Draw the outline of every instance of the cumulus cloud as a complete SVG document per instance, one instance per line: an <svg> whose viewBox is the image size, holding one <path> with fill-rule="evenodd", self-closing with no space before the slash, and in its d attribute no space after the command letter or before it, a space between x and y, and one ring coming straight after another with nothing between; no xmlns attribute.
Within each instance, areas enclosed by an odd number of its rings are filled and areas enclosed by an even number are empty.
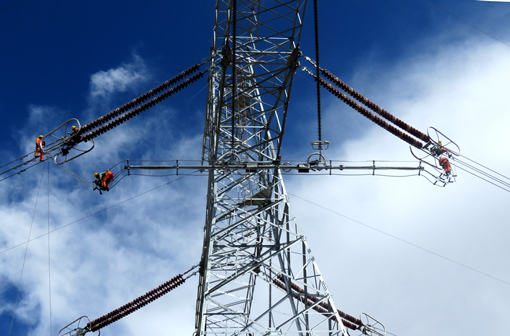
<svg viewBox="0 0 510 336"><path fill-rule="evenodd" d="M505 327L500 322L509 311L506 305L510 273L504 267L509 249L503 242L510 232L507 226L507 193L459 169L457 182L442 188L431 185L424 178L342 177L311 177L293 178L288 185L296 215L306 234L339 308L353 314L365 311L380 319L392 333L399 335L428 335L439 327L444 334L472 333L473 329L485 333L496 333ZM509 104L507 79L510 74L509 50L500 44L470 40L462 47L442 46L429 58L417 57L381 72L377 80L369 79L361 71L353 80L355 88L367 92L370 99L423 132L430 126L435 126L460 145L463 154L505 175L510 175L505 147L509 140L507 108ZM357 113L332 102L326 116L336 122L325 122L325 133L332 136L333 148L324 153L327 159L366 160L407 160L413 158L404 142L367 121L359 136L342 143L342 135L334 131L337 123L342 122L341 114ZM469 320L485 321L484 326L465 324Z"/></svg>
<svg viewBox="0 0 510 336"><path fill-rule="evenodd" d="M457 183L439 189L420 177L406 178L311 176L291 177L287 184L293 208L339 309L353 315L366 311L381 320L392 333L399 335L428 335L440 325L445 334L472 333L474 327L465 321L485 321L483 333L492 334L505 330L504 316L508 315L508 284L510 273L500 265L506 265L508 227L506 223L506 194L479 180L459 172ZM4 249L26 242L31 232L22 284L22 298L15 322L30 325L30 336L48 333L50 312L48 270L51 270L51 312L54 332L83 314L96 319L198 263L200 257L205 207L205 178L168 176L163 178L130 176L103 197L95 194L52 165L48 182L44 167L39 167L0 191L3 202L0 208L0 246ZM476 41L461 50L444 47L433 57L412 59L383 73L377 81L364 81L362 70L350 83L380 105L421 130L433 124L457 141L466 155L508 175L504 144L508 143L506 79L510 73L507 49L494 44ZM172 118L175 112L168 107L159 114L127 123L98 139L96 149L84 158L71 162L69 167L88 180L94 171L107 168L126 158L200 158L201 134L189 134L181 138L176 125L160 121ZM149 332L154 335L193 333L197 278L192 278L165 297L105 329L104 334L138 335ZM343 113L356 113L329 99L324 133L331 135L332 148L324 153L328 159L360 160L383 159L412 159L407 144L366 121L347 142L337 131ZM106 98L111 94L127 90L146 78L142 59L136 58L133 63L96 74L91 78L90 97ZM26 244L0 253L0 266L3 270L0 292L18 285ZM34 106L34 121L43 113L48 120L59 119L59 111ZM146 132L157 132L165 140L154 144ZM32 149L32 139L26 139L26 148ZM11 310L0 310L3 315Z"/></svg>
<svg viewBox="0 0 510 336"><path fill-rule="evenodd" d="M148 79L147 68L142 58L134 54L133 59L130 63L126 63L114 69L110 69L106 71L99 71L91 76L90 85L90 95L92 99L104 99L115 93L124 92L131 89L138 84Z"/></svg>
<svg viewBox="0 0 510 336"><path fill-rule="evenodd" d="M15 325L27 327L30 335L47 334L50 327L49 315L53 316L53 335L57 330L84 314L93 319L105 314L166 281L177 274L185 271L199 260L201 238L203 199L187 199L190 190L198 191L204 188L202 181L173 176L158 178L133 176L126 179L109 193L102 196L79 183L59 167L45 163L25 172L22 178L14 177L0 192L3 201L0 207L0 236L2 279L0 288L9 304L2 308L2 317L12 316L15 299L12 289L18 287L20 276L20 261L25 264L21 284L21 294L16 311ZM91 181L93 172L108 168L127 158L160 158L160 155L200 153L201 138L195 135L182 139L174 135L171 141L158 146L150 138L156 136L168 136L170 124L158 128L175 113L171 108L155 108L159 113L137 118L137 123L129 122L96 140L96 149L66 166L84 181ZM136 57L133 62L110 70L94 74L91 78L90 96L96 99L105 99L118 92L130 90L148 78L143 59ZM32 106L27 129L39 124L59 125L62 111L46 106ZM129 334L141 323L140 317L149 320L144 313L126 322L107 328ZM176 316L186 312L192 322L194 305L170 308ZM29 153L33 149L33 139L22 137L20 145ZM83 114L103 115L104 110L93 106ZM195 290L192 286L180 291L192 297ZM51 274L51 307L49 298L50 285L49 274Z"/></svg>

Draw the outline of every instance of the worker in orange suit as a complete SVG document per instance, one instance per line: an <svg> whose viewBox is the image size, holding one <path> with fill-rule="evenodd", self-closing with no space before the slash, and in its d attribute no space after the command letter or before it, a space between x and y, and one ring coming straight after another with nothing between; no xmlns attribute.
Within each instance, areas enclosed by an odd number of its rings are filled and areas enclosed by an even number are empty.
<svg viewBox="0 0 510 336"><path fill-rule="evenodd" d="M431 148L431 153L436 156L439 156L448 152L442 144L442 141L439 140L437 145Z"/></svg>
<svg viewBox="0 0 510 336"><path fill-rule="evenodd" d="M97 179L93 182L96 184L100 191L103 190L109 191L109 184L113 181L114 177L114 175L111 171L107 170L101 173L94 173L94 177Z"/></svg>
<svg viewBox="0 0 510 336"><path fill-rule="evenodd" d="M43 135L39 135L39 137L35 140L36 146L34 156L35 157L39 157L40 155L40 161L43 161L44 159L44 150L45 142L43 139Z"/></svg>
<svg viewBox="0 0 510 336"><path fill-rule="evenodd" d="M448 159L446 157L442 157L440 158L439 159L439 163L443 168L446 174L446 175L450 175L451 171L451 166Z"/></svg>
<svg viewBox="0 0 510 336"><path fill-rule="evenodd" d="M62 145L62 152L63 156L67 156L72 148L81 140L79 135L81 132L81 128L77 128L76 126L72 125L71 128L71 132L68 132L69 137L68 137L65 142L63 147Z"/></svg>

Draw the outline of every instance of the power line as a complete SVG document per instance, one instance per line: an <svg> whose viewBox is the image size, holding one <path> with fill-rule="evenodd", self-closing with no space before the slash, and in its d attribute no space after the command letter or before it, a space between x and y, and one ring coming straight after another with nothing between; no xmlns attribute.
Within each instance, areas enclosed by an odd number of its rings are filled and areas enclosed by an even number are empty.
<svg viewBox="0 0 510 336"><path fill-rule="evenodd" d="M472 163L472 165L459 159L455 158L452 163L456 166L455 167L468 173L505 191L510 192L510 183L503 179L510 180L507 176L501 174L479 163L464 156L461 156ZM464 168L460 166L461 164ZM496 175L501 176L497 177Z"/></svg>
<svg viewBox="0 0 510 336"><path fill-rule="evenodd" d="M161 185L145 191L141 193L123 200L119 202L104 208L67 224L61 226L46 233L29 240L26 242L18 244L4 250L0 251L0 255L28 243L48 235L67 227L75 224L89 218L94 216L100 213L121 205L134 199L161 188L165 186L178 181L192 174L191 173L186 175L181 175L180 177L173 180L165 183Z"/></svg>
<svg viewBox="0 0 510 336"><path fill-rule="evenodd" d="M11 335L14 322L15 315L19 297L24 270L25 265L28 251L28 247L31 240L30 238L33 226L39 195L40 190L44 173L44 169L43 168L41 175L36 196L32 218L28 236L27 241L17 246L26 245L22 266L20 277L18 284L17 292L15 301L9 333Z"/></svg>
<svg viewBox="0 0 510 336"><path fill-rule="evenodd" d="M342 214L336 211L323 206L298 196L294 194L288 193L290 195L306 202L313 205L328 211L334 214L342 217L357 224L361 225L367 228L380 233L387 236L423 251L465 268L507 285L510 285L510 282L496 277L487 273L470 266L457 261L428 249L413 243L384 231Z"/></svg>
<svg viewBox="0 0 510 336"><path fill-rule="evenodd" d="M443 7L440 6L434 2L429 0L421 0L441 10L460 21L473 28L484 34L510 48L510 44L507 43L503 41L497 37L480 28L476 26L470 22L449 11Z"/></svg>
<svg viewBox="0 0 510 336"><path fill-rule="evenodd" d="M47 204L47 227L48 239L47 237L48 245L48 279L49 301L49 311L50 327L49 325L50 336L53 334L52 329L52 303L51 280L51 241L49 231L50 233L50 165L48 162L47 167L47 191L48 191L47 195L48 199Z"/></svg>

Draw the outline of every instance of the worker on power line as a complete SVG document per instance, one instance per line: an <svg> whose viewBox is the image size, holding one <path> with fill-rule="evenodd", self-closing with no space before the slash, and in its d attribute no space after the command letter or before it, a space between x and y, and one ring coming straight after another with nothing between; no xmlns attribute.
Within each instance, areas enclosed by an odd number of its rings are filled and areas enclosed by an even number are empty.
<svg viewBox="0 0 510 336"><path fill-rule="evenodd" d="M69 137L65 144L62 148L62 154L65 156L69 153L72 148L79 142L80 138L79 134L81 133L81 128L77 128L75 125L71 126L71 132L68 132Z"/></svg>
<svg viewBox="0 0 510 336"><path fill-rule="evenodd" d="M34 157L39 157L40 155L40 161L43 161L44 159L44 151L45 141L42 139L44 138L43 135L39 135L38 139L37 137L35 143L36 143L35 154L34 152Z"/></svg>
<svg viewBox="0 0 510 336"><path fill-rule="evenodd" d="M442 142L443 141L439 140L437 145L431 148L431 153L435 156L439 156L443 154L448 152L442 144Z"/></svg>
<svg viewBox="0 0 510 336"><path fill-rule="evenodd" d="M67 132L69 133L67 134L72 136L76 134L77 132L78 134L79 129L80 128L78 128L74 125L72 125L71 128L71 132Z"/></svg>
<svg viewBox="0 0 510 336"><path fill-rule="evenodd" d="M431 149L431 153L437 157L440 165L444 170L444 171L448 177L451 173L451 166L449 160L447 158L451 156L447 149L442 145L442 141L440 140L439 139L437 146L432 147Z"/></svg>
<svg viewBox="0 0 510 336"><path fill-rule="evenodd" d="M109 186L111 182L112 182L114 178L114 174L111 171L107 170L101 173L94 173L94 177L97 179L93 182L95 183L97 187L93 189L99 189L101 195L101 190L104 190L109 191Z"/></svg>
<svg viewBox="0 0 510 336"><path fill-rule="evenodd" d="M451 173L451 166L448 159L446 157L443 157L439 158L439 163L443 168L447 176L449 176Z"/></svg>

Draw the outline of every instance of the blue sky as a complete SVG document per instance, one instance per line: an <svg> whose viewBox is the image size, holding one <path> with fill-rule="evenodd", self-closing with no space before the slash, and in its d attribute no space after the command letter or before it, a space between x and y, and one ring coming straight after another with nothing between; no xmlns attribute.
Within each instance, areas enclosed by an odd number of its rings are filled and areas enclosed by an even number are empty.
<svg viewBox="0 0 510 336"><path fill-rule="evenodd" d="M325 176L290 176L286 182L297 221L302 226L339 309L353 315L366 312L382 321L390 332L400 336L439 333L448 335L504 333L510 300L507 193L462 172L456 183L439 189L420 177L404 178ZM205 207L205 177L128 177L107 194L99 196L65 173L60 167L44 164L3 182L0 191L0 333L8 336L21 277L21 288L11 335L55 335L66 324L83 315L98 318L199 262ZM507 147L509 139L510 3L463 0L365 1L323 1L319 3L321 65L391 112L422 131L433 125L456 140L466 156L509 176ZM70 118L78 118L84 125L208 57L214 19L214 1L90 1L86 2L15 0L0 4L0 79L0 114L3 139L1 164L31 151L34 139ZM92 174L127 159L193 160L200 159L207 84L203 79L150 110L99 138L92 153L69 164L69 168L85 180L93 180ZM323 138L332 142L326 159L343 160L413 160L407 145L374 125L322 90ZM103 330L101 334L162 335L192 334L197 281L193 278L166 297ZM309 143L317 138L315 83L300 69L295 75L283 154L286 160L305 160L311 152ZM314 58L312 2L308 5L302 39L302 53ZM28 235L34 240L26 245Z"/></svg>

